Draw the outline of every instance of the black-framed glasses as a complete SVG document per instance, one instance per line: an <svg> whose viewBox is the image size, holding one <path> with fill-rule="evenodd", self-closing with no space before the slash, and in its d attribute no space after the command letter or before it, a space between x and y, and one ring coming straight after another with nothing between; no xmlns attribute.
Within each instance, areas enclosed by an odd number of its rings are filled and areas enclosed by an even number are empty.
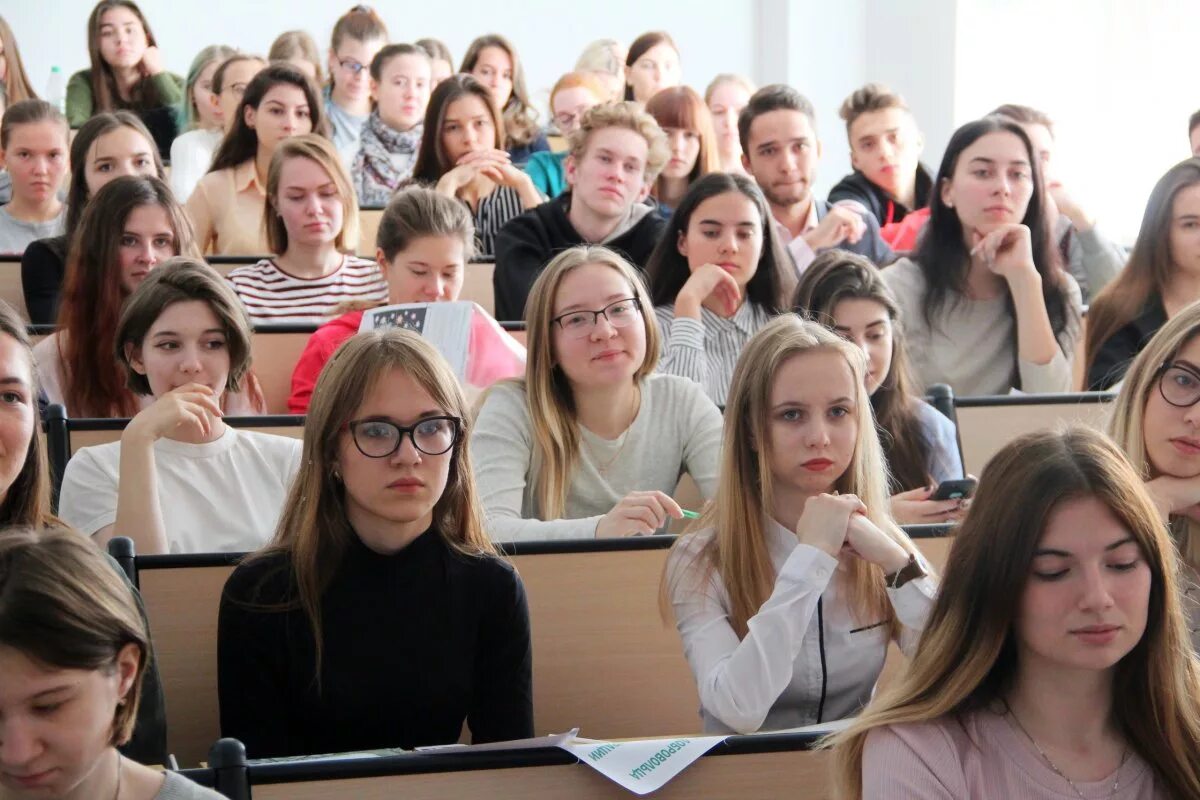
<svg viewBox="0 0 1200 800"><path fill-rule="evenodd" d="M376 419L357 420L346 423L356 446L363 455L372 458L385 458L391 456L401 447L404 436L408 435L417 450L427 455L440 455L450 450L458 440L461 433L462 419L454 416L436 416L422 419L412 426L401 426L388 420Z"/></svg>
<svg viewBox="0 0 1200 800"><path fill-rule="evenodd" d="M627 328L640 318L641 306L639 299L631 297L617 300L598 310L577 310L566 313L552 319L571 338L583 338L589 335L598 323L599 317L604 316L614 328Z"/></svg>
<svg viewBox="0 0 1200 800"><path fill-rule="evenodd" d="M347 58L343 59L339 58L338 60L339 66L356 76L369 67L365 65L352 58Z"/></svg>
<svg viewBox="0 0 1200 800"><path fill-rule="evenodd" d="M1187 365L1174 362L1166 362L1160 367L1159 390L1161 395L1166 402L1174 406L1182 408L1191 407L1200 401L1200 372Z"/></svg>

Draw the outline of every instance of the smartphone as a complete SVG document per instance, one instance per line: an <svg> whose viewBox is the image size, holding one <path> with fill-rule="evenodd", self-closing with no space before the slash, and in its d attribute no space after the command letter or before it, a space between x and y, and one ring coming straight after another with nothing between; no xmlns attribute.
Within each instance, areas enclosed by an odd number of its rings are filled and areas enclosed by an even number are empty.
<svg viewBox="0 0 1200 800"><path fill-rule="evenodd" d="M965 479L942 481L929 499L939 501L959 499L966 499L971 497L977 485L977 481L973 477Z"/></svg>

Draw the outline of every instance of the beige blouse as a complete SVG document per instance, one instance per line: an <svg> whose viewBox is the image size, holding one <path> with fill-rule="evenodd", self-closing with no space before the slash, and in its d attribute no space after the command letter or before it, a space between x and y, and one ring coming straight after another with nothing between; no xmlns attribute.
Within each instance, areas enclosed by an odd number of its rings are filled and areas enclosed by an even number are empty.
<svg viewBox="0 0 1200 800"><path fill-rule="evenodd" d="M232 169L224 169L206 174L196 186L185 207L195 229L197 245L205 254L261 256L270 254L264 224L265 188L259 183L254 160L251 159Z"/></svg>

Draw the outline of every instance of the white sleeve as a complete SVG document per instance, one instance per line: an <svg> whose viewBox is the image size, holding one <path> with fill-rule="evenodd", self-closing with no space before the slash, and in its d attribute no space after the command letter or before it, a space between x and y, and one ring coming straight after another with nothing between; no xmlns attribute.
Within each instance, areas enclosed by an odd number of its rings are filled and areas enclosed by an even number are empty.
<svg viewBox="0 0 1200 800"><path fill-rule="evenodd" d="M109 466L94 455L93 448L82 448L68 461L64 474L59 501L59 517L72 527L89 536L114 523L116 519L118 492L118 473L115 462ZM114 448L114 452L119 456L119 450Z"/></svg>
<svg viewBox="0 0 1200 800"><path fill-rule="evenodd" d="M779 572L772 594L748 623L748 633L740 641L729 621L729 614L715 572L705 576L705 564L696 547L677 546L671 554L666 573L676 621L686 657L696 679L702 706L720 721L740 733L756 732L781 694L792 681L794 664L820 597L838 566L835 558L811 546L800 544L795 548Z"/></svg>

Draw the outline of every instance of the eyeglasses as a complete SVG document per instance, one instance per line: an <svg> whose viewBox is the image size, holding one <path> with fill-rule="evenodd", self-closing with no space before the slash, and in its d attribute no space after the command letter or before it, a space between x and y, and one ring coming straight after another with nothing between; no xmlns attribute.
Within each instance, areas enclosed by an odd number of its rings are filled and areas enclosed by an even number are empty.
<svg viewBox="0 0 1200 800"><path fill-rule="evenodd" d="M1200 401L1200 373L1191 367L1176 363L1167 362L1160 367L1161 376L1159 382L1160 393L1164 400L1174 406L1182 408L1191 407Z"/></svg>
<svg viewBox="0 0 1200 800"><path fill-rule="evenodd" d="M637 298L626 298L613 302L599 310L578 310L567 313L551 319L572 339L581 339L587 337L596 326L600 317L604 316L614 328L627 328L639 319L641 306Z"/></svg>
<svg viewBox="0 0 1200 800"><path fill-rule="evenodd" d="M340 67L355 76L359 75L364 70L369 68L365 65L352 58L338 59Z"/></svg>
<svg viewBox="0 0 1200 800"><path fill-rule="evenodd" d="M387 420L371 419L351 421L347 425L356 446L363 455L372 458L385 458L391 456L401 447L404 436L408 435L417 450L428 455L440 455L451 449L458 440L461 431L462 419L452 416L440 416L422 419L413 426L403 427Z"/></svg>

